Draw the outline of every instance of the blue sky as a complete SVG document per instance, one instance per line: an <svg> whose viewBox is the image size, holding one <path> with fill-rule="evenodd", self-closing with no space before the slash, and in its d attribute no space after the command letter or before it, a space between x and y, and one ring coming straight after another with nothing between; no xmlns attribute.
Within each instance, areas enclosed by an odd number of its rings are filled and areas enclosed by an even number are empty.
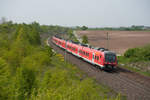
<svg viewBox="0 0 150 100"><path fill-rule="evenodd" d="M34 21L36 21L40 23L41 24L53 25L72 26L81 26L85 25L89 27L115 27L124 26L139 25L143 25L150 26L150 0L0 0L0 18L5 17L9 20L11 20L15 22L21 22L30 23Z"/></svg>

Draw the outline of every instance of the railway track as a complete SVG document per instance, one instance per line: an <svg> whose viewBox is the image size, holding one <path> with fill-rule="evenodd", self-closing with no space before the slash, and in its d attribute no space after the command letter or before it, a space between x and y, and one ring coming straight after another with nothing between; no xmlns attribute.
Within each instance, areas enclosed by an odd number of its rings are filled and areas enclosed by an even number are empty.
<svg viewBox="0 0 150 100"><path fill-rule="evenodd" d="M101 70L86 62L80 59L69 53L66 53L67 55L65 59L66 59L72 63L73 64L77 65L78 68L85 72L88 76L96 79L98 83L100 83L104 84L108 86L117 92L121 93L126 95L128 100L150 100L150 78L142 76L139 75L126 70L119 68L115 70L117 71L107 71ZM47 44L51 46L54 50L64 55L66 55L65 54L64 50L58 47L51 42L50 37L47 42Z"/></svg>

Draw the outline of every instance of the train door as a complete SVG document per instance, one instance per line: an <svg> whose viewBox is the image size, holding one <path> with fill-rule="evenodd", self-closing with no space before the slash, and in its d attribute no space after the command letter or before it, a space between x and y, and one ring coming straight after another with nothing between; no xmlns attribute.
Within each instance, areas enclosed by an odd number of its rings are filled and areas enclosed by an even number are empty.
<svg viewBox="0 0 150 100"><path fill-rule="evenodd" d="M78 53L80 53L79 49L80 50L79 46L78 48L77 46L77 55L81 55Z"/></svg>
<svg viewBox="0 0 150 100"><path fill-rule="evenodd" d="M90 62L91 60L92 62L93 54L90 50L89 55Z"/></svg>
<svg viewBox="0 0 150 100"><path fill-rule="evenodd" d="M95 53L91 54L93 55L92 58L92 63L94 63L95 57Z"/></svg>
<svg viewBox="0 0 150 100"><path fill-rule="evenodd" d="M100 58L99 60L99 55L96 54L95 57L94 62L95 60L95 63L99 64Z"/></svg>

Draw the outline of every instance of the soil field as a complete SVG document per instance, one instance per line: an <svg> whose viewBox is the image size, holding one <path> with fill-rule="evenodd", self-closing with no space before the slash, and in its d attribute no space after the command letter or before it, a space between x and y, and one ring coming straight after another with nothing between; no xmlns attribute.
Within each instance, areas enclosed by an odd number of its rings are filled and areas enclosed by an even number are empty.
<svg viewBox="0 0 150 100"><path fill-rule="evenodd" d="M107 48L107 32L108 32L109 41L108 42L108 46L109 50L116 52L118 54L123 54L127 49L132 48L144 46L150 44L150 31L106 31L95 30L89 31L90 30L86 31L76 31L77 35L80 37L84 36L82 35L86 35L88 36L89 44L90 44L97 47L102 47Z"/></svg>

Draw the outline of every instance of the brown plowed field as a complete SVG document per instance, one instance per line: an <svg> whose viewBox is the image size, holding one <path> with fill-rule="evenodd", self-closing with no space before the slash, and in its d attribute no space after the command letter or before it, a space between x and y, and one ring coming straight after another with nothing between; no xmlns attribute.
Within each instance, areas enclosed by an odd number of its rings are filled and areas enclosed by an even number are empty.
<svg viewBox="0 0 150 100"><path fill-rule="evenodd" d="M144 46L148 44L150 44L150 31L105 31L95 30L97 31L93 30L95 31L91 30L93 31L76 31L76 32L80 38L81 37L84 35L87 35L88 37L89 43L94 46L99 47L103 47L107 48L107 35L106 33L108 32L109 36L109 49L113 51L114 51L119 54L123 54L127 49L132 48Z"/></svg>

